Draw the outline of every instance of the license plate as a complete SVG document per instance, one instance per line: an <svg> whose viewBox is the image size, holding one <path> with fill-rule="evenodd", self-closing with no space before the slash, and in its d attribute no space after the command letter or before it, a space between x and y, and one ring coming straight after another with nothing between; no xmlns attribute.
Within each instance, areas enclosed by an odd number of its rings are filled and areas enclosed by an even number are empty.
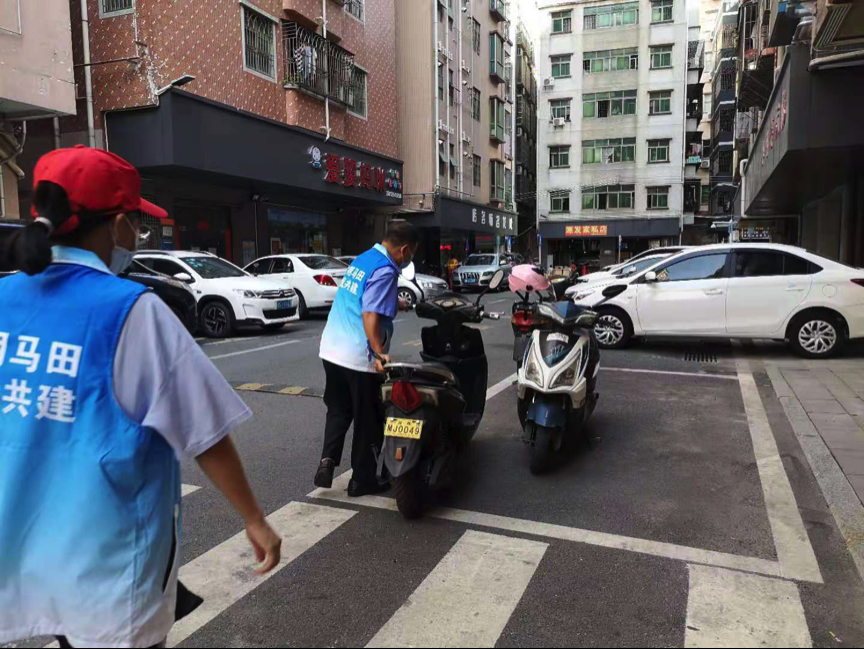
<svg viewBox="0 0 864 649"><path fill-rule="evenodd" d="M477 282L477 279L475 278L467 278L463 281L467 284L473 284Z"/></svg>
<svg viewBox="0 0 864 649"><path fill-rule="evenodd" d="M284 300L286 301L279 301L277 304L277 310L283 310L292 308L293 301L289 300Z"/></svg>
<svg viewBox="0 0 864 649"><path fill-rule="evenodd" d="M385 437L395 437L420 440L424 421L389 417L386 422L385 433Z"/></svg>

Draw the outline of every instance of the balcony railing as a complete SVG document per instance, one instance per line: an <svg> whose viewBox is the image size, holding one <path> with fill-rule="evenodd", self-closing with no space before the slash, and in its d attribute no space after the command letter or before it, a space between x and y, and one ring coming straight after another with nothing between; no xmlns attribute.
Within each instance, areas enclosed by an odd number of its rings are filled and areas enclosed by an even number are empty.
<svg viewBox="0 0 864 649"><path fill-rule="evenodd" d="M362 22L365 22L365 0L340 0L344 5L346 11L353 16Z"/></svg>
<svg viewBox="0 0 864 649"><path fill-rule="evenodd" d="M345 104L348 101L355 64L353 55L342 48L295 22L283 22L283 47L286 72L284 83L287 88L298 88L323 98L327 97Z"/></svg>
<svg viewBox="0 0 864 649"><path fill-rule="evenodd" d="M506 21L509 17L509 4L503 0L490 0L490 10L493 15L497 17L499 21Z"/></svg>

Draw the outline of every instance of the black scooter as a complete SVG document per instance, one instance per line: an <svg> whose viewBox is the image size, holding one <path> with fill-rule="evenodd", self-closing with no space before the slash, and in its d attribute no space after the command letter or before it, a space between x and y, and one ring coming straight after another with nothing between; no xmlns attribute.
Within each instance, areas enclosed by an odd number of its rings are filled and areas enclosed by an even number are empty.
<svg viewBox="0 0 864 649"><path fill-rule="evenodd" d="M487 291L496 289L504 279L504 271L497 271L488 288L474 302L458 294L448 292L429 301L422 301L414 308L419 317L436 321L436 325L422 329L423 363L392 362L385 365L386 379L382 392L386 416L383 448L378 459L378 478L393 483L399 512L408 520L421 515L425 492L448 484L478 428L485 410L488 375L488 364L481 332L465 325L487 319L500 320L500 314L486 312L480 302ZM409 267L402 274L413 282L413 269Z"/></svg>

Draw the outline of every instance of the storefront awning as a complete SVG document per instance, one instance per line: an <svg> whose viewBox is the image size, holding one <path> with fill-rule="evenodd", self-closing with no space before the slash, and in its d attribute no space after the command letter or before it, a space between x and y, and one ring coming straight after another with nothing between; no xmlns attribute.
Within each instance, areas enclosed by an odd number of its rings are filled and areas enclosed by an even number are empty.
<svg viewBox="0 0 864 649"><path fill-rule="evenodd" d="M148 175L169 175L174 178L188 177L205 182L249 189L256 192L267 191L286 193L302 198L355 207L385 207L402 205L403 165L401 161L358 148L333 139L325 143L322 135L242 111L174 88L161 96L159 107L106 113L106 136L109 148Z"/></svg>
<svg viewBox="0 0 864 649"><path fill-rule="evenodd" d="M541 222L540 229L542 236L546 239L587 238L608 238L612 237L635 238L647 238L674 237L680 234L680 218L653 218L651 219L635 219L623 220L611 219L607 221L551 221Z"/></svg>

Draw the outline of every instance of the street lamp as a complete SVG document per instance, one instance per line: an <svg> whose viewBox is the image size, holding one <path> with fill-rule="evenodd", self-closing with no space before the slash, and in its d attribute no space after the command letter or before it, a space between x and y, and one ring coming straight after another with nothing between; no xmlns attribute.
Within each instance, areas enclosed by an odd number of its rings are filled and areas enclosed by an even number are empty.
<svg viewBox="0 0 864 649"><path fill-rule="evenodd" d="M183 86L195 80L196 78L195 76L188 74L184 74L184 75L172 81L166 86L160 89L156 93L156 97L160 96L172 88L175 88Z"/></svg>

